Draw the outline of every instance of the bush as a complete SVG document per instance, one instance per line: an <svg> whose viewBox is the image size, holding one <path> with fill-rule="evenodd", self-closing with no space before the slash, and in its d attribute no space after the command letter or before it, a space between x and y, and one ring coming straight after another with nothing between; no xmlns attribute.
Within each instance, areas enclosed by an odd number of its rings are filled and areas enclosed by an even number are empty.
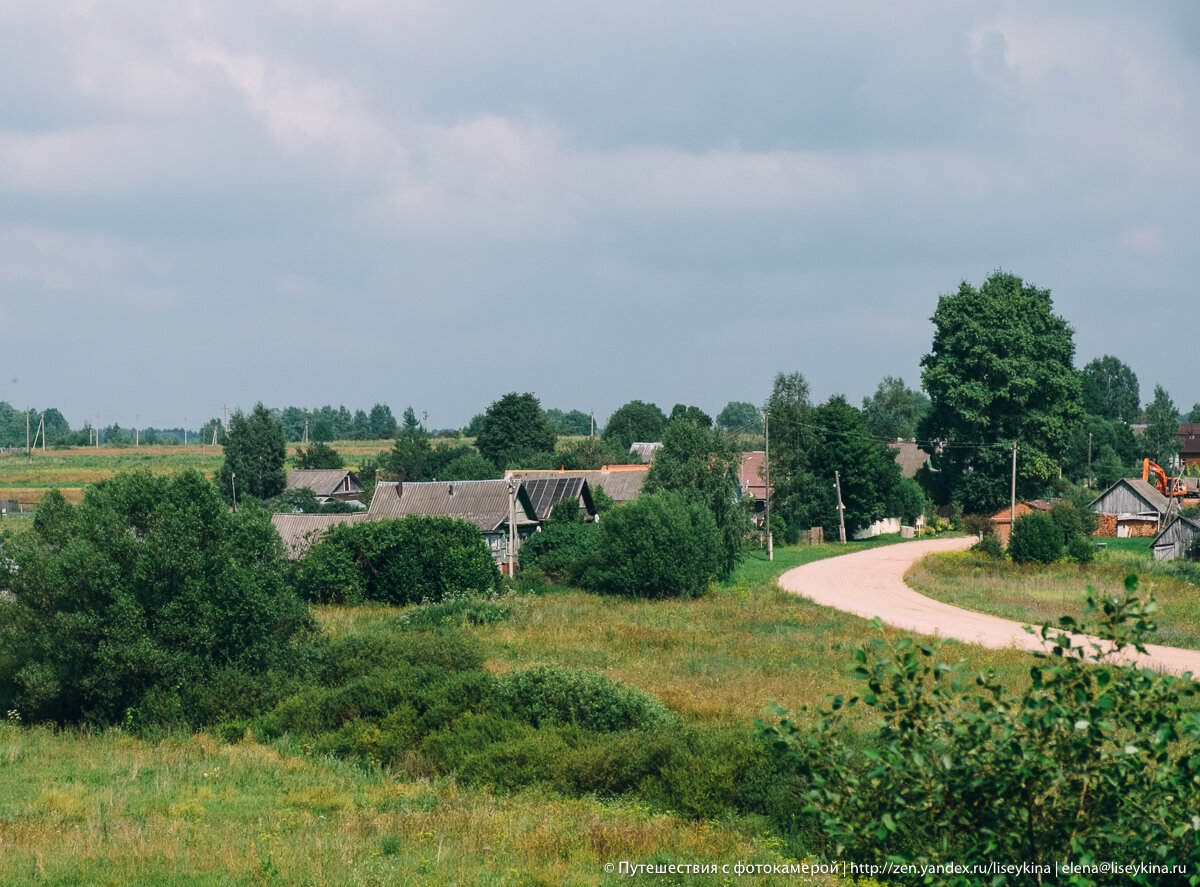
<svg viewBox="0 0 1200 887"><path fill-rule="evenodd" d="M0 706L19 711L26 721L87 722L99 724L146 723L147 712L172 722L183 720L195 726L238 700L222 698L214 687L238 682L236 676L261 675L274 667L286 673L307 648L316 624L290 585L283 545L265 513L250 508L232 515L211 484L195 471L168 478L142 472L120 475L89 487L80 506L72 508L53 496L31 532L4 541L4 555L18 567L8 579L13 601L0 609ZM206 700L190 708L181 699Z"/></svg>
<svg viewBox="0 0 1200 887"><path fill-rule="evenodd" d="M967 514L962 519L962 530L968 534L978 536L982 538L995 536L996 530L995 526L990 516L979 514Z"/></svg>
<svg viewBox="0 0 1200 887"><path fill-rule="evenodd" d="M1048 513L1036 511L1017 518L1012 527L1008 549L1008 554L1015 563L1034 563L1049 564L1055 562L1062 556L1064 545L1062 531Z"/></svg>
<svg viewBox="0 0 1200 887"><path fill-rule="evenodd" d="M993 534L985 534L980 540L972 546L970 550L981 553L993 558L1000 559L1004 558L1005 554L1004 548L998 537Z"/></svg>
<svg viewBox="0 0 1200 887"><path fill-rule="evenodd" d="M334 526L305 556L298 567L298 580L305 593L315 600L335 599L336 590L344 587L341 597L349 602L359 588L363 599L398 605L441 601L450 597L495 594L501 586L500 575L489 550L476 528L468 522L446 517L409 516L398 520L374 521ZM347 564L353 564L357 575L356 585L347 574Z"/></svg>
<svg viewBox="0 0 1200 887"><path fill-rule="evenodd" d="M599 526L594 552L580 579L585 588L605 593L647 598L691 597L703 593L718 572L722 540L711 512L700 504L687 502L680 494L663 492L643 495L610 513Z"/></svg>
<svg viewBox="0 0 1200 887"><path fill-rule="evenodd" d="M677 722L677 717L656 698L638 689L623 686L596 672L548 665L503 675L497 679L496 697L520 718L533 726L568 724L603 732L655 728Z"/></svg>
<svg viewBox="0 0 1200 887"><path fill-rule="evenodd" d="M1074 535L1068 541L1066 547L1067 556L1079 564L1089 564L1095 559L1095 547L1088 537L1081 535Z"/></svg>
<svg viewBox="0 0 1200 887"><path fill-rule="evenodd" d="M596 524L552 521L543 526L542 530L524 540L520 549L520 574L528 578L566 584L577 582L593 550L598 528Z"/></svg>

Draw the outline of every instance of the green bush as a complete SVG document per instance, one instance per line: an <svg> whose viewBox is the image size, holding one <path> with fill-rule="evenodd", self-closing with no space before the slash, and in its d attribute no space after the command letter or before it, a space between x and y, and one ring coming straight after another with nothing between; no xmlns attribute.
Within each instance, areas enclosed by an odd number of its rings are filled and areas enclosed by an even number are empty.
<svg viewBox="0 0 1200 887"><path fill-rule="evenodd" d="M340 587L342 599L349 602L360 594L363 599L398 605L442 600L462 596L494 594L500 590L502 580L489 550L476 528L468 522L447 517L410 516L397 520L372 521L334 526L305 556L296 571L302 590L316 600L333 600ZM357 584L350 579L347 564L353 564L357 574Z"/></svg>
<svg viewBox="0 0 1200 887"><path fill-rule="evenodd" d="M677 722L677 717L656 698L638 689L624 686L597 672L546 665L531 669L508 673L497 678L496 698L519 717L534 726L568 724L605 732L653 728Z"/></svg>
<svg viewBox="0 0 1200 887"><path fill-rule="evenodd" d="M1089 564L1095 559L1095 548L1089 537L1081 535L1074 535L1068 541L1066 547L1067 556L1079 564Z"/></svg>
<svg viewBox="0 0 1200 887"><path fill-rule="evenodd" d="M604 593L646 598L688 598L702 594L718 573L722 540L711 512L702 505L688 501L677 493L662 492L642 495L610 513L600 524L593 554L579 580L584 587Z"/></svg>
<svg viewBox="0 0 1200 887"><path fill-rule="evenodd" d="M598 526L592 523L562 522L550 521L539 531L523 541L520 550L520 574L527 578L565 584L576 583L586 566L597 536Z"/></svg>
<svg viewBox="0 0 1200 887"><path fill-rule="evenodd" d="M797 719L781 711L781 722L760 731L808 775L807 803L816 813L829 855L865 864L890 860L922 865L954 860L1006 859L1047 867L1012 883L1048 883L1056 860L1087 863L1138 858L1168 867L1188 864L1191 884L1198 883L1193 866L1200 855L1200 836L1193 802L1200 777L1200 720L1196 713L1200 688L1192 681L1121 664L1098 645L1071 637L1081 626L1065 617L1056 629L1044 625L1039 633L1051 652L1038 654L1027 689L1011 694L990 671L971 678L963 673L965 666L940 663L935 649L906 638L893 642L878 640L857 651L855 675L865 683L859 694L848 700L835 696L827 707ZM1136 599L1136 577L1129 577L1125 599L1088 600L1088 612L1100 616L1093 632L1120 650L1142 649L1146 632L1153 630L1154 603ZM1086 873L1070 880L1076 885L1189 883L1177 874ZM860 704L873 709L880 725L876 733L854 743L843 709ZM957 874L938 881L952 886L996 883L978 875Z"/></svg>
<svg viewBox="0 0 1200 887"><path fill-rule="evenodd" d="M975 535L982 538L996 535L996 528L990 516L979 514L968 514L963 516L962 521L962 527L963 531L971 535Z"/></svg>
<svg viewBox="0 0 1200 887"><path fill-rule="evenodd" d="M30 721L147 725L156 718L195 725L239 704L237 699L221 700L220 685L254 683L240 679L278 669L285 674L303 656L316 626L307 608L293 591L281 541L265 513L249 508L232 515L209 482L194 471L169 478L143 472L120 475L89 487L80 506L72 507L53 496L30 532L3 540L4 555L18 567L8 579L13 599L0 610L0 704Z"/></svg>
<svg viewBox="0 0 1200 887"><path fill-rule="evenodd" d="M981 553L993 558L1000 559L1004 558L1005 554L1004 548L998 537L993 534L986 534L976 543L969 550Z"/></svg>
<svg viewBox="0 0 1200 887"><path fill-rule="evenodd" d="M1064 543L1062 531L1049 514L1039 511L1035 511L1017 518L1012 527L1008 549L1008 554L1015 563L1034 563L1049 564L1058 560L1063 555Z"/></svg>

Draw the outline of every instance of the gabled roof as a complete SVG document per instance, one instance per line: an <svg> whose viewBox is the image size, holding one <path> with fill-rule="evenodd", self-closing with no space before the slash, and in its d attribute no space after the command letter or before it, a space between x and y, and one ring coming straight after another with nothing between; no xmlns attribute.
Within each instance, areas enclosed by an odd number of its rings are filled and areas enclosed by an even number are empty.
<svg viewBox="0 0 1200 887"><path fill-rule="evenodd" d="M507 473L523 481L547 478L577 477L587 481L593 494L597 487L601 487L605 493L618 504L632 500L639 494L648 474L648 466L615 466L611 469L570 471L566 470L514 470Z"/></svg>
<svg viewBox="0 0 1200 887"><path fill-rule="evenodd" d="M509 488L506 480L479 480L443 482L378 482L367 513L368 519L402 518L410 515L443 516L465 520L473 524L482 532L494 532L509 519ZM538 519L528 495L522 485L518 485L516 511L518 525L536 523Z"/></svg>
<svg viewBox="0 0 1200 887"><path fill-rule="evenodd" d="M588 482L581 477L554 477L552 478L526 479L521 482L528 495L538 519L543 521L547 519L554 506L565 499L569 499L581 501L588 514L594 515L596 510Z"/></svg>
<svg viewBox="0 0 1200 887"><path fill-rule="evenodd" d="M1200 517L1186 517L1182 515L1176 515L1172 520L1165 525L1161 531L1152 539L1151 544L1152 548L1158 544L1160 540L1175 528L1177 524L1181 523L1188 528L1194 533L1200 533Z"/></svg>
<svg viewBox="0 0 1200 887"><path fill-rule="evenodd" d="M1093 510L1097 510L1097 505L1102 505L1103 501L1113 496L1114 492L1120 488L1127 489L1139 500L1145 504L1144 513L1156 512L1160 517L1166 513L1170 504L1168 498L1158 491L1156 487L1140 478L1124 478L1119 480L1094 500L1089 507Z"/></svg>
<svg viewBox="0 0 1200 887"><path fill-rule="evenodd" d="M738 483L742 495L762 500L766 498L766 482L764 476L765 451L745 451L742 455L738 471Z"/></svg>
<svg viewBox="0 0 1200 887"><path fill-rule="evenodd" d="M908 441L896 441L887 445L894 451L894 461L900 466L902 476L909 478L915 478L918 471L928 463L929 455L917 443Z"/></svg>
<svg viewBox="0 0 1200 887"><path fill-rule="evenodd" d="M301 469L288 472L285 490L305 488L311 489L318 497L329 497L338 492L346 492L343 488L343 482L349 474L351 482L351 492L362 489L354 474L347 469Z"/></svg>
<svg viewBox="0 0 1200 887"><path fill-rule="evenodd" d="M367 519L366 513L330 514L282 513L272 515L272 522L284 542L290 560L295 560L300 557L333 526L344 523L353 523Z"/></svg>
<svg viewBox="0 0 1200 887"><path fill-rule="evenodd" d="M1177 437L1181 445L1180 456L1200 456L1200 423L1181 423L1178 430Z"/></svg>
<svg viewBox="0 0 1200 887"><path fill-rule="evenodd" d="M651 464L654 460L656 453L662 446L662 442L633 442L630 448L630 452L637 455L643 464Z"/></svg>

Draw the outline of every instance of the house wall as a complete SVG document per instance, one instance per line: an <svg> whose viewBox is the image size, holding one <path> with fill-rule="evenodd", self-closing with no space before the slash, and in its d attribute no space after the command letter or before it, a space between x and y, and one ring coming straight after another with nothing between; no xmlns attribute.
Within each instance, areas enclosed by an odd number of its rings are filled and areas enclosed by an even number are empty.
<svg viewBox="0 0 1200 887"><path fill-rule="evenodd" d="M1140 514L1152 509L1126 485L1119 485L1108 492L1092 506L1092 510L1102 514Z"/></svg>
<svg viewBox="0 0 1200 887"><path fill-rule="evenodd" d="M1170 560L1186 556L1197 534L1196 530L1188 524L1182 521L1175 521L1163 534L1153 548L1153 554L1156 560Z"/></svg>

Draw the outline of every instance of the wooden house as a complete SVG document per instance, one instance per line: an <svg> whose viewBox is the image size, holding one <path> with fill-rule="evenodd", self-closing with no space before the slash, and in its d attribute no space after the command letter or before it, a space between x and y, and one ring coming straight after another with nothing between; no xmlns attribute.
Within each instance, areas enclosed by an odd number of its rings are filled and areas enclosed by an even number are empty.
<svg viewBox="0 0 1200 887"><path fill-rule="evenodd" d="M1195 469L1200 469L1200 423L1189 423L1180 423L1177 438L1180 444L1179 459L1182 470ZM1193 485L1189 484L1189 490Z"/></svg>
<svg viewBox="0 0 1200 887"><path fill-rule="evenodd" d="M279 513L272 515L272 522L284 543L289 559L294 561L300 558L332 527L336 525L361 521L367 518L364 512L344 514Z"/></svg>
<svg viewBox="0 0 1200 887"><path fill-rule="evenodd" d="M509 482L505 480L476 480L439 482L378 482L366 516L370 520L401 518L411 515L442 516L465 520L477 527L498 563L506 562L509 554L510 500ZM535 531L539 522L533 505L523 484L517 483L514 510L518 542L513 554L515 560L520 541Z"/></svg>
<svg viewBox="0 0 1200 887"><path fill-rule="evenodd" d="M289 471L287 477L285 490L301 489L306 488L312 490L320 503L333 499L350 502L362 502L362 486L351 471L344 469L305 469Z"/></svg>
<svg viewBox="0 0 1200 887"><path fill-rule="evenodd" d="M649 465L634 465L622 466L612 465L598 470L514 470L507 472L506 477L510 476L522 481L550 478L576 477L587 481L593 497L598 487L619 505L633 499L640 493L649 469Z"/></svg>
<svg viewBox="0 0 1200 887"><path fill-rule="evenodd" d="M580 512L586 521L595 521L597 513L589 484L585 479L578 477L552 477L522 480L522 485L529 497L539 522L544 522L549 518L554 506L565 500L574 500L577 504Z"/></svg>

